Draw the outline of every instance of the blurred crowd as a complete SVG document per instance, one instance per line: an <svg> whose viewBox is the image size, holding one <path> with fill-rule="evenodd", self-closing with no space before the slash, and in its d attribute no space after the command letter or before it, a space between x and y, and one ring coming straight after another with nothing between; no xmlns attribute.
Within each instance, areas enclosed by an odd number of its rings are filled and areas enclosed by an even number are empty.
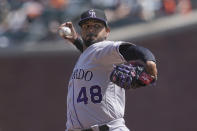
<svg viewBox="0 0 197 131"><path fill-rule="evenodd" d="M62 23L66 21L72 21L76 25L80 15L82 12L90 8L97 8L105 10L108 19L110 24L117 23L111 28L114 28L120 25L126 21L130 24L142 21L144 22L151 21L159 17L163 17L169 15L173 15L179 13L184 15L188 13L197 8L197 0L0 0L0 48L6 47L10 45L17 45L21 43L25 43L30 42L39 43L46 40L54 40L58 38L57 32L58 26ZM75 26L78 30L78 26Z"/></svg>

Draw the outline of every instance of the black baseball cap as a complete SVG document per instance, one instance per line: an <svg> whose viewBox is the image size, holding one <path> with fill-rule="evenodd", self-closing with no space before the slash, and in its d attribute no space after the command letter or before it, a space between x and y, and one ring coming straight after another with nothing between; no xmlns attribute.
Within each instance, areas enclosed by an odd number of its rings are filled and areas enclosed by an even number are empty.
<svg viewBox="0 0 197 131"><path fill-rule="evenodd" d="M81 14L81 17L79 23L80 27L85 21L92 19L93 20L97 20L104 23L106 27L108 26L107 21L107 19L104 11L99 9L90 9L86 11Z"/></svg>

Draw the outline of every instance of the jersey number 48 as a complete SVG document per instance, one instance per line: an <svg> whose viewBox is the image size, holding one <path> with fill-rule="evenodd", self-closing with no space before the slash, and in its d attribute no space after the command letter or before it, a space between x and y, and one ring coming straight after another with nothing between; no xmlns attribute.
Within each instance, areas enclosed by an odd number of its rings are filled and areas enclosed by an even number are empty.
<svg viewBox="0 0 197 131"><path fill-rule="evenodd" d="M97 86L99 85L93 85L95 86L91 86L89 92L91 97L90 101L91 99L91 102L96 103L94 104L99 103L102 101L101 87ZM77 99L77 103L84 102L84 104L88 104L88 100L89 100L87 96L87 94L86 87L81 87L81 91L80 89Z"/></svg>

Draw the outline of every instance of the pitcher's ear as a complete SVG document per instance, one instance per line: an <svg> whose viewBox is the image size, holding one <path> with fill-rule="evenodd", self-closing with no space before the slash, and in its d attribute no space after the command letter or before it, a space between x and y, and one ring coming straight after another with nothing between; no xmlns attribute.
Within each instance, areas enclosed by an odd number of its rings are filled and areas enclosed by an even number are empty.
<svg viewBox="0 0 197 131"><path fill-rule="evenodd" d="M106 27L106 32L109 33L110 33L110 28L108 27Z"/></svg>

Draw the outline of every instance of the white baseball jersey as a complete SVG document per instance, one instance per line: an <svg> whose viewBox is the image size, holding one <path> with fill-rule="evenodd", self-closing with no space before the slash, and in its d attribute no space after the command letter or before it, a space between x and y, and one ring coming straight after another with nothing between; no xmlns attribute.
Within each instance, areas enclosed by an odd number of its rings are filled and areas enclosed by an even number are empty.
<svg viewBox="0 0 197 131"><path fill-rule="evenodd" d="M85 129L89 128L94 125L102 125L111 122L113 126L113 121L120 120L122 121L118 124L114 125L115 126L125 126L123 117L125 108L125 90L117 86L110 81L110 75L113 69L113 64L119 64L125 62L124 58L122 56L119 52L119 46L122 42L107 41L103 41L94 44L87 48L80 56L75 66L71 77L69 83L68 87L67 104L67 119L66 130L71 129Z"/></svg>

